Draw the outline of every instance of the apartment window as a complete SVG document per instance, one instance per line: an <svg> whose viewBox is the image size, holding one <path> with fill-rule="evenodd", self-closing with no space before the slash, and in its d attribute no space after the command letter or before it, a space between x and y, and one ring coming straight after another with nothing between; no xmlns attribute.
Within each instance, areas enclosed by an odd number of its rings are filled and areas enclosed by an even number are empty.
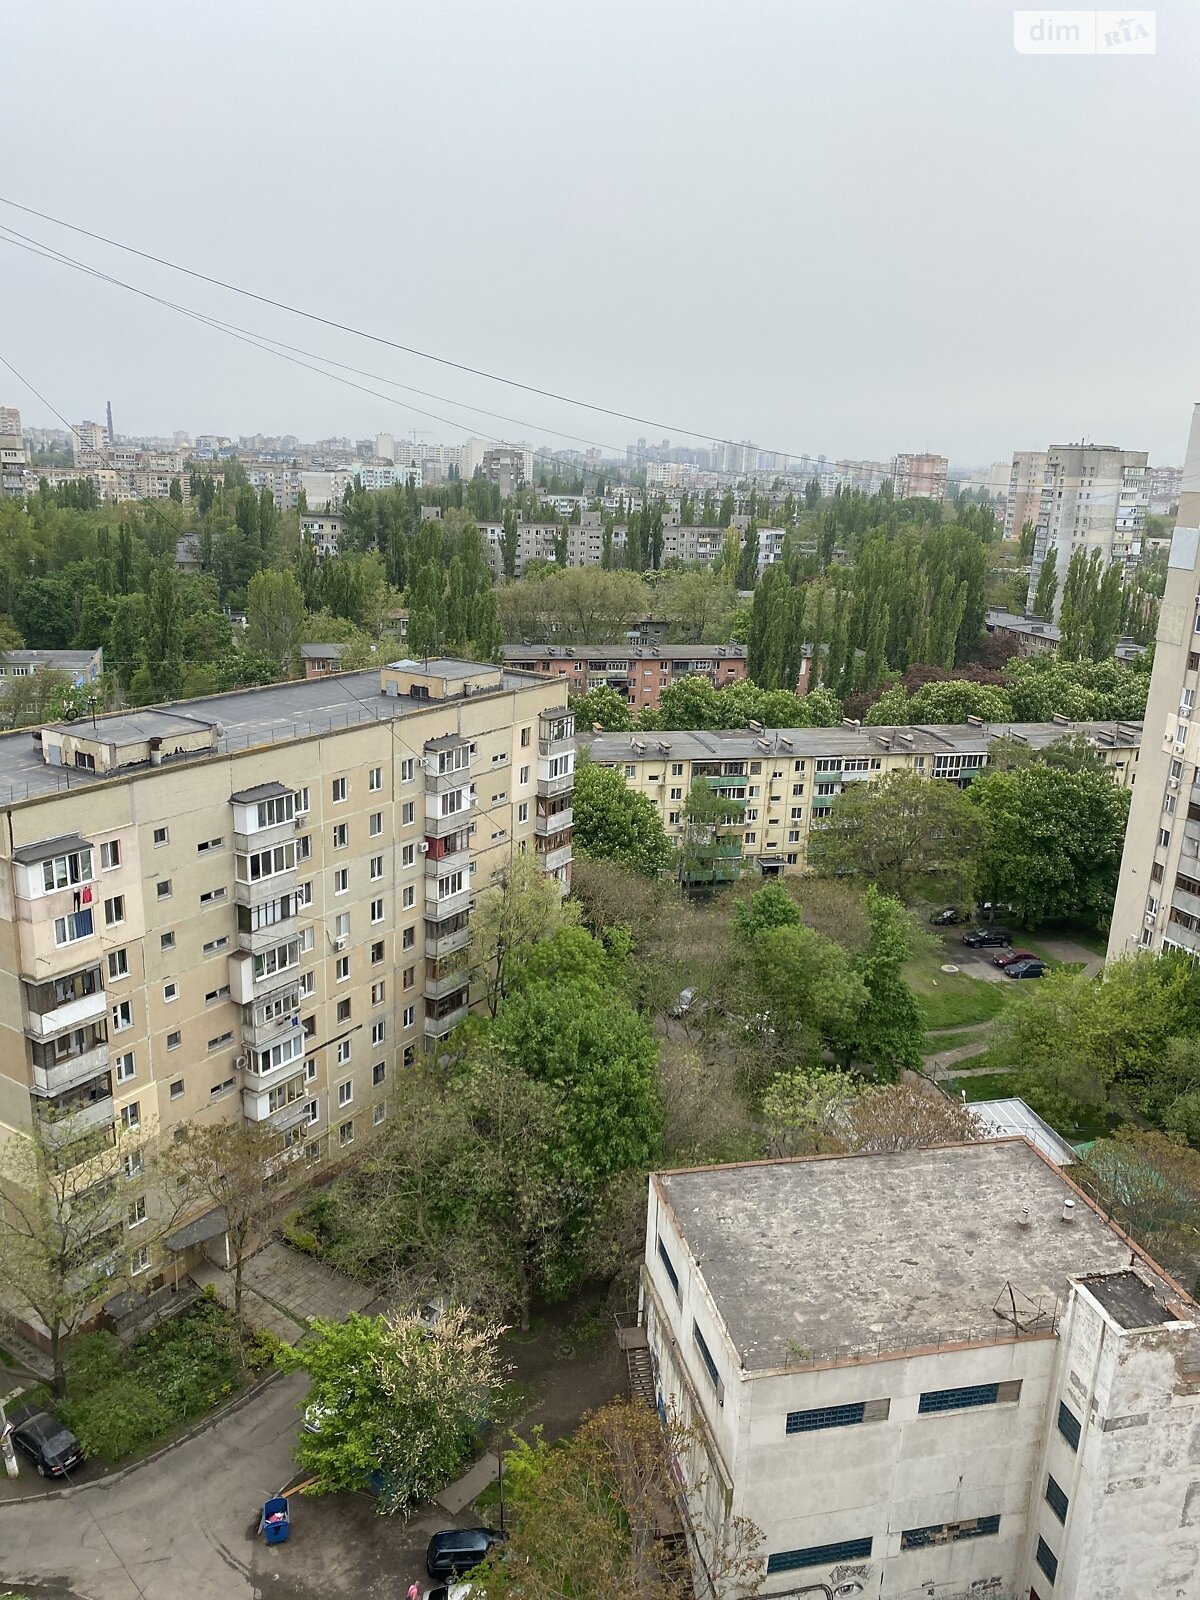
<svg viewBox="0 0 1200 1600"><path fill-rule="evenodd" d="M353 1098L353 1085L351 1080L346 1080L339 1084L337 1089L338 1107L343 1107L351 1103Z"/></svg>
<svg viewBox="0 0 1200 1600"><path fill-rule="evenodd" d="M999 1383L964 1386L941 1390L922 1392L917 1412L924 1414L971 1408L1005 1402L1011 1403L1019 1400L1020 1380L1011 1380Z"/></svg>
<svg viewBox="0 0 1200 1600"><path fill-rule="evenodd" d="M375 856L370 858L369 867L369 877L371 881L377 881L383 878L384 860L383 856Z"/></svg>
<svg viewBox="0 0 1200 1600"><path fill-rule="evenodd" d="M104 900L105 924L110 927L124 923L126 917L125 898L122 894Z"/></svg>
<svg viewBox="0 0 1200 1600"><path fill-rule="evenodd" d="M178 1030L171 1030L166 1036L166 1047L169 1052L181 1047L182 1040L181 1032Z"/></svg>
<svg viewBox="0 0 1200 1600"><path fill-rule="evenodd" d="M340 913L335 917L334 926L335 938L340 939L348 938L350 933L350 913Z"/></svg>
<svg viewBox="0 0 1200 1600"><path fill-rule="evenodd" d="M669 795L669 799L673 801L678 801L682 799L682 787L674 787L670 789Z"/></svg>
<svg viewBox="0 0 1200 1600"><path fill-rule="evenodd" d="M531 740L531 730L530 726L523 726L520 730L520 744L521 748L529 748Z"/></svg>
<svg viewBox="0 0 1200 1600"><path fill-rule="evenodd" d="M178 984L174 981L169 981L164 984L163 995L164 1002L169 1003L174 1002L178 997Z"/></svg>
<svg viewBox="0 0 1200 1600"><path fill-rule="evenodd" d="M401 818L402 826L407 826L412 825L415 819L415 803L410 801L402 803L401 812Z"/></svg>
<svg viewBox="0 0 1200 1600"><path fill-rule="evenodd" d="M49 859L43 863L43 884L45 892L50 893L57 889L88 882L92 879L91 850L85 849Z"/></svg>
<svg viewBox="0 0 1200 1600"><path fill-rule="evenodd" d="M1057 1429L1074 1452L1078 1451L1081 1434L1081 1425L1079 1420L1064 1402L1060 1402L1057 1418Z"/></svg>
<svg viewBox="0 0 1200 1600"><path fill-rule="evenodd" d="M315 974L312 970L300 975L299 982L299 995L303 998L310 997L315 991Z"/></svg>
<svg viewBox="0 0 1200 1600"><path fill-rule="evenodd" d="M824 1567L847 1561L869 1558L872 1551L873 1538L867 1537L789 1551L772 1553L767 1558L767 1575L808 1567Z"/></svg>
<svg viewBox="0 0 1200 1600"><path fill-rule="evenodd" d="M101 866L103 870L111 870L119 867L121 863L120 841L116 839L102 842L100 848Z"/></svg>
<svg viewBox="0 0 1200 1600"><path fill-rule="evenodd" d="M1046 1502L1060 1522L1065 1524L1069 1505L1069 1498L1052 1475L1048 1475L1045 1497Z"/></svg>
<svg viewBox="0 0 1200 1600"><path fill-rule="evenodd" d="M137 1275L148 1270L150 1262L148 1246L141 1246L131 1253L129 1271L131 1276Z"/></svg>
<svg viewBox="0 0 1200 1600"><path fill-rule="evenodd" d="M382 812L372 812L369 818L369 833L370 837L377 837L382 834L383 828L383 816Z"/></svg>
<svg viewBox="0 0 1200 1600"><path fill-rule="evenodd" d="M156 883L156 896L161 901L172 896L172 881L168 879L166 880L161 880Z"/></svg>
<svg viewBox="0 0 1200 1600"><path fill-rule="evenodd" d="M223 903L227 897L227 889L223 886L200 893L199 900L201 908L205 908L211 905Z"/></svg>
<svg viewBox="0 0 1200 1600"><path fill-rule="evenodd" d="M387 1109L386 1104L380 1103L373 1106L372 1117L373 1126L379 1126L386 1119Z"/></svg>
<svg viewBox="0 0 1200 1600"><path fill-rule="evenodd" d="M341 1123L338 1130L339 1144L343 1148L348 1146L353 1142L354 1136L354 1128L352 1119Z"/></svg>
<svg viewBox="0 0 1200 1600"><path fill-rule="evenodd" d="M334 826L331 832L331 843L334 850L345 849L348 844L348 826L345 822Z"/></svg>
<svg viewBox="0 0 1200 1600"><path fill-rule="evenodd" d="M212 1085L209 1090L210 1098L219 1096L233 1089L235 1082L234 1077L230 1077Z"/></svg>
<svg viewBox="0 0 1200 1600"><path fill-rule="evenodd" d="M205 1005L210 1006L229 999L230 989L229 985L225 984L205 993Z"/></svg>
<svg viewBox="0 0 1200 1600"><path fill-rule="evenodd" d="M1192 688L1184 688L1181 692L1179 706L1179 716L1183 719L1189 719L1194 708L1196 691Z"/></svg>
<svg viewBox="0 0 1200 1600"><path fill-rule="evenodd" d="M626 778L635 778L637 769L635 764L631 763L626 764L624 769Z"/></svg>
<svg viewBox="0 0 1200 1600"><path fill-rule="evenodd" d="M335 977L337 982L347 981L350 976L350 956L341 956L337 958L335 969Z"/></svg>
<svg viewBox="0 0 1200 1600"><path fill-rule="evenodd" d="M314 1098L308 1103L309 1121L310 1126L319 1122L320 1114L320 1105L318 1100ZM308 1159L307 1153L305 1158Z"/></svg>
<svg viewBox="0 0 1200 1600"><path fill-rule="evenodd" d="M334 876L334 894L342 894L347 893L349 888L348 873L348 868L335 869Z"/></svg>
<svg viewBox="0 0 1200 1600"><path fill-rule="evenodd" d="M349 1038L338 1041L336 1048L336 1064L341 1065L346 1064L351 1060L352 1050L352 1042Z"/></svg>
<svg viewBox="0 0 1200 1600"><path fill-rule="evenodd" d="M111 1012L113 1032L119 1032L129 1029L133 1024L132 1002L126 999L113 1008Z"/></svg>
<svg viewBox="0 0 1200 1600"><path fill-rule="evenodd" d="M373 1086L379 1086L385 1081L386 1071L386 1063L381 1061L374 1064L372 1071L372 1080Z"/></svg>
<svg viewBox="0 0 1200 1600"><path fill-rule="evenodd" d="M371 1042L373 1046L381 1045L385 1042L386 1034L386 1020L379 1020L372 1024L371 1033Z"/></svg>
<svg viewBox="0 0 1200 1600"><path fill-rule="evenodd" d="M383 941L376 941L371 944L370 951L370 961L372 965L381 964L385 958L385 947Z"/></svg>
<svg viewBox="0 0 1200 1600"><path fill-rule="evenodd" d="M411 909L415 903L415 886L409 885L404 887L402 894L402 908L407 909Z"/></svg>
<svg viewBox="0 0 1200 1600"><path fill-rule="evenodd" d="M115 1078L118 1083L128 1081L136 1075L135 1052L129 1051L117 1057L115 1063Z"/></svg>
<svg viewBox="0 0 1200 1600"><path fill-rule="evenodd" d="M312 852L312 842L311 835L306 834L297 838L295 845L295 858L298 863L310 859Z"/></svg>
<svg viewBox="0 0 1200 1600"><path fill-rule="evenodd" d="M415 1026L415 1007L409 1006L404 1008L402 1022L402 1028L407 1029Z"/></svg>
<svg viewBox="0 0 1200 1600"><path fill-rule="evenodd" d="M317 1064L315 1058L310 1058L305 1061L305 1083L311 1083L315 1081L317 1073Z"/></svg>
<svg viewBox="0 0 1200 1600"><path fill-rule="evenodd" d="M124 1131L132 1131L140 1128L140 1103L135 1101L129 1103L121 1108L120 1117L122 1127Z"/></svg>
<svg viewBox="0 0 1200 1600"><path fill-rule="evenodd" d="M415 1065L416 1057L416 1044L410 1043L404 1047L403 1058L403 1067L410 1068Z"/></svg>
<svg viewBox="0 0 1200 1600"><path fill-rule="evenodd" d="M158 827L153 830L152 838L154 848L161 848L169 845L169 829L166 827Z"/></svg>
<svg viewBox="0 0 1200 1600"><path fill-rule="evenodd" d="M683 763L677 762L671 764L671 776L678 777L683 775L684 768Z"/></svg>
<svg viewBox="0 0 1200 1600"><path fill-rule="evenodd" d="M115 980L129 976L129 970L127 950L123 947L109 953L107 958L108 974L110 980Z"/></svg>
<svg viewBox="0 0 1200 1600"><path fill-rule="evenodd" d="M382 767L376 766L369 769L368 778L368 786L370 792L379 792L382 788Z"/></svg>
<svg viewBox="0 0 1200 1600"><path fill-rule="evenodd" d="M207 1044L207 1048L209 1052L214 1052L226 1047L232 1043L233 1039L232 1031L226 1031L221 1034L210 1039Z"/></svg>
<svg viewBox="0 0 1200 1600"><path fill-rule="evenodd" d="M382 981L372 984L370 993L372 1005L382 1004L385 1000L386 994L386 982Z"/></svg>
<svg viewBox="0 0 1200 1600"><path fill-rule="evenodd" d="M371 901L370 906L370 922L375 925L384 921L384 902L382 898L378 898Z"/></svg>
<svg viewBox="0 0 1200 1600"><path fill-rule="evenodd" d="M197 854L205 854L222 848L224 841L222 837L216 837L208 840L199 842L196 847Z"/></svg>
<svg viewBox="0 0 1200 1600"><path fill-rule="evenodd" d="M718 1394L718 1398L722 1398L723 1388L717 1367L697 1322L693 1319L693 1338L709 1377Z"/></svg>
<svg viewBox="0 0 1200 1600"><path fill-rule="evenodd" d="M915 1549L984 1536L998 1534L1001 1520L998 1513L959 1521L904 1530L901 1536L901 1550Z"/></svg>
<svg viewBox="0 0 1200 1600"><path fill-rule="evenodd" d="M205 958L218 954L229 946L229 935L222 935L204 944L201 952Z"/></svg>
<svg viewBox="0 0 1200 1600"><path fill-rule="evenodd" d="M401 864L402 868L408 868L413 866L415 862L415 845L410 844L402 846L401 855Z"/></svg>
<svg viewBox="0 0 1200 1600"><path fill-rule="evenodd" d="M529 811L528 802L519 802L517 809L517 822L520 824L527 822Z"/></svg>
<svg viewBox="0 0 1200 1600"><path fill-rule="evenodd" d="M1158 843L1159 847L1164 849L1170 846L1170 832L1166 829L1160 828L1159 832Z"/></svg>
<svg viewBox="0 0 1200 1600"><path fill-rule="evenodd" d="M415 967L411 966L404 969L402 973L402 988L406 990L412 989L415 985Z"/></svg>
<svg viewBox="0 0 1200 1600"><path fill-rule="evenodd" d="M524 785L530 781L530 766L524 765L519 768L519 784Z"/></svg>
<svg viewBox="0 0 1200 1600"><path fill-rule="evenodd" d="M400 764L400 776L402 782L409 782L413 781L415 768L415 763L414 758L404 758Z"/></svg>
<svg viewBox="0 0 1200 1600"><path fill-rule="evenodd" d="M160 934L160 950L164 952L175 948L175 934L173 930Z"/></svg>
<svg viewBox="0 0 1200 1600"><path fill-rule="evenodd" d="M339 1001L336 1008L336 1020L339 1025L349 1021L351 1016L351 1001L348 997Z"/></svg>
<svg viewBox="0 0 1200 1600"><path fill-rule="evenodd" d="M407 950L415 947L415 936L416 932L415 925L405 927L402 933L402 949Z"/></svg>
<svg viewBox="0 0 1200 1600"><path fill-rule="evenodd" d="M144 1153L139 1147L127 1153L123 1160L123 1169L126 1177L131 1179L141 1175L144 1170Z"/></svg>
<svg viewBox="0 0 1200 1600"><path fill-rule="evenodd" d="M332 803L344 803L347 798L347 780L344 776L332 780L331 792Z"/></svg>
<svg viewBox="0 0 1200 1600"><path fill-rule="evenodd" d="M1044 1539L1039 1536L1035 1558L1040 1569L1044 1573L1052 1586L1055 1581L1058 1568L1058 1559Z"/></svg>
<svg viewBox="0 0 1200 1600"><path fill-rule="evenodd" d="M671 1259L660 1237L657 1242L657 1254L663 1265L676 1297L680 1298L680 1286L678 1276Z"/></svg>

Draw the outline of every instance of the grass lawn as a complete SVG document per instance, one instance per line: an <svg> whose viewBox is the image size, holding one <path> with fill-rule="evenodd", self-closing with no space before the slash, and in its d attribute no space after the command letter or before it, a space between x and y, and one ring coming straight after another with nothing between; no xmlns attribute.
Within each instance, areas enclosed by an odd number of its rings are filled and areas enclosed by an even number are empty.
<svg viewBox="0 0 1200 1600"><path fill-rule="evenodd" d="M984 1043L988 1036L988 1030L975 1028L966 1030L932 1034L927 1035L921 1046L921 1054L926 1057L971 1045Z"/></svg>
<svg viewBox="0 0 1200 1600"><path fill-rule="evenodd" d="M965 973L945 974L939 970L939 961L947 959L939 948L937 958L922 955L905 964L904 977L917 995L926 1029L951 1028L992 1020L1001 1011L1007 997L1002 984L972 977Z"/></svg>

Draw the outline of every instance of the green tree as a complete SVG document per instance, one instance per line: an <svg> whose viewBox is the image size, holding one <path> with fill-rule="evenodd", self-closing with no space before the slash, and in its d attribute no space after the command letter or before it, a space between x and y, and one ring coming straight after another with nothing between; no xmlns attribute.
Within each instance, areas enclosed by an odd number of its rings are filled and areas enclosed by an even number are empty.
<svg viewBox="0 0 1200 1600"><path fill-rule="evenodd" d="M261 570L251 579L246 591L246 647L250 652L275 661L280 676L287 676L293 670L305 611L303 593L295 576L289 571Z"/></svg>
<svg viewBox="0 0 1200 1600"><path fill-rule="evenodd" d="M488 1416L504 1371L498 1350L500 1325L476 1322L464 1309L449 1308L431 1327L414 1314L365 1317L352 1312L343 1324L313 1318L310 1337L300 1346L282 1345L277 1360L284 1370L304 1370L311 1379L308 1404L320 1418L320 1430L300 1432L296 1451L297 1462L314 1480L311 1492L330 1493L374 1490L379 1512L405 1512L434 1495L450 1481L472 1453L478 1419Z"/></svg>
<svg viewBox="0 0 1200 1600"><path fill-rule="evenodd" d="M471 919L471 962L482 984L483 996L492 1017L510 990L515 969L526 960L534 943L553 934L577 917L577 906L564 904L558 882L544 874L534 854L517 854L493 875L492 881L480 892Z"/></svg>
<svg viewBox="0 0 1200 1600"><path fill-rule="evenodd" d="M898 770L876 784L855 783L844 787L821 828L810 833L807 864L825 875L856 874L904 904L933 899L958 906L970 902L979 871L986 826L980 812L956 786L939 779L927 779L913 772Z"/></svg>
<svg viewBox="0 0 1200 1600"><path fill-rule="evenodd" d="M183 687L183 632L184 620L180 580L174 566L163 563L152 570L146 595L144 640L145 660L150 676L153 696L162 700L178 700Z"/></svg>
<svg viewBox="0 0 1200 1600"><path fill-rule="evenodd" d="M571 697L571 706L575 713L577 726L583 729L599 728L608 732L626 732L633 726L627 701L611 687L601 684L581 695Z"/></svg>
<svg viewBox="0 0 1200 1600"><path fill-rule="evenodd" d="M653 801L629 789L619 771L590 761L581 761L576 768L573 802L574 826L574 848L578 854L617 862L651 877L671 866L673 850Z"/></svg>
<svg viewBox="0 0 1200 1600"><path fill-rule="evenodd" d="M1012 772L991 774L976 780L967 792L968 799L982 814L986 828L982 881L988 899L1011 906L1018 920L1032 929L1046 921L1077 920L1098 924L1111 914L1129 807L1129 792L1116 786L1107 771L1074 771L1037 764Z"/></svg>
<svg viewBox="0 0 1200 1600"><path fill-rule="evenodd" d="M504 514L500 544L504 577L511 580L516 578L516 566L519 544L518 526L515 508L507 507Z"/></svg>
<svg viewBox="0 0 1200 1600"><path fill-rule="evenodd" d="M868 1002L859 1016L852 1047L855 1058L872 1062L880 1079L897 1079L904 1070L921 1070L921 1048L925 1033L924 1022L916 996L902 974L902 965L911 953L913 930L911 919L900 901L883 894L872 885L867 890L868 947L855 961L855 967L867 987Z"/></svg>
<svg viewBox="0 0 1200 1600"><path fill-rule="evenodd" d="M1057 559L1055 550L1051 549L1044 558L1039 569L1038 578L1032 604L1033 615L1049 620L1053 615L1058 586L1056 563Z"/></svg>
<svg viewBox="0 0 1200 1600"><path fill-rule="evenodd" d="M753 590L758 579L759 537L757 526L752 520L743 537L734 579L734 587L740 591Z"/></svg>

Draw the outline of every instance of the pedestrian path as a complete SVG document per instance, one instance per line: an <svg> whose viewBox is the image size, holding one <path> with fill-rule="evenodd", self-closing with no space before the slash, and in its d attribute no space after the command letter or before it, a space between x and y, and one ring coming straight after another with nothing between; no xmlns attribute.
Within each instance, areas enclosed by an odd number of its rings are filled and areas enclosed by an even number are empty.
<svg viewBox="0 0 1200 1600"><path fill-rule="evenodd" d="M351 1311L363 1313L383 1308L371 1289L279 1241L271 1241L243 1264L242 1314L252 1326L262 1328L293 1344L308 1330L309 1319L314 1317L342 1322ZM221 1303L233 1307L234 1274L207 1262L191 1271L192 1278L202 1287L211 1285Z"/></svg>

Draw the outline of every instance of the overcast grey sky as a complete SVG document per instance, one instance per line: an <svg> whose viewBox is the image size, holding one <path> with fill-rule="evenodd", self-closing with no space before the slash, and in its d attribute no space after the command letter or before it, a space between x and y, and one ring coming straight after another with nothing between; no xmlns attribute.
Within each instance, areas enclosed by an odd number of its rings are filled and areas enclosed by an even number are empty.
<svg viewBox="0 0 1200 1600"><path fill-rule="evenodd" d="M645 427L516 391L290 318L0 207L0 221L161 295L454 400L414 402L451 421L435 421L284 363L108 285L0 244L0 350L71 420L100 416L111 398L118 430L368 435L385 430L453 442L472 432L551 440L550 428L615 447L635 438L752 437L762 448L858 457L932 448L964 466L1083 436L1181 460L1191 403L1200 396L1196 105L1200 7L1188 0L1158 6L1157 55L1137 58L1024 57L1012 48L1012 8L986 0L566 0L434 0L239 0L10 3L0 31L0 194L242 285L474 366L661 422ZM55 425L50 412L0 370L0 403L16 403L29 424ZM521 420L489 424L472 403Z"/></svg>

